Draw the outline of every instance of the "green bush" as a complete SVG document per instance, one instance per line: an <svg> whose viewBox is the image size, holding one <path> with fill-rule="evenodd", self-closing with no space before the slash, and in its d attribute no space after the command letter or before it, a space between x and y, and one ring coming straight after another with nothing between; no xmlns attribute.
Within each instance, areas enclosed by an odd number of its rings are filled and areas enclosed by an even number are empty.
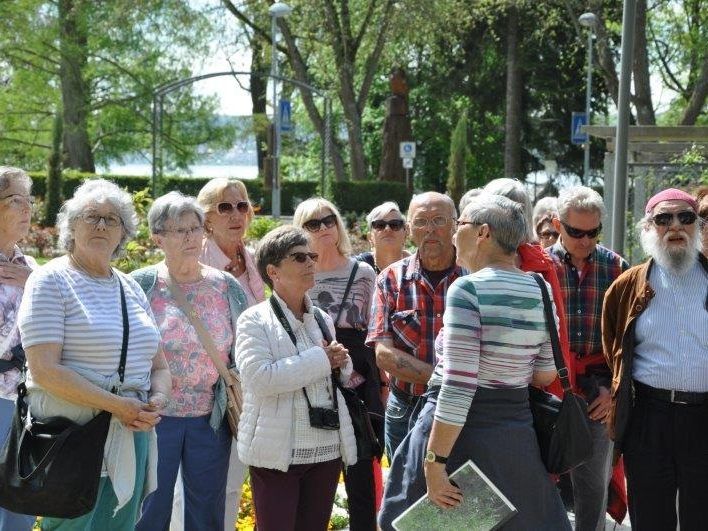
<svg viewBox="0 0 708 531"><path fill-rule="evenodd" d="M262 238L269 232L282 224L281 221L273 219L272 217L260 216L254 218L250 224L246 234L246 239L249 241L258 241Z"/></svg>
<svg viewBox="0 0 708 531"><path fill-rule="evenodd" d="M412 196L404 183L385 181L349 181L345 182L332 182L332 200L342 213L350 211L361 213L368 212L376 206L386 201L395 201L404 212L407 208Z"/></svg>

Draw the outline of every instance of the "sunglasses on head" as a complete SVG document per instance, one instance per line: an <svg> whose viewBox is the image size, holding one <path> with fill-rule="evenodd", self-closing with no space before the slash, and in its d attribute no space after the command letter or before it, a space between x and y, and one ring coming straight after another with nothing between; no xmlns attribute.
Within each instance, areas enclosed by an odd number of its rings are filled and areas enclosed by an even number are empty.
<svg viewBox="0 0 708 531"><path fill-rule="evenodd" d="M697 220L697 213L690 211L683 211L676 214L672 213L661 213L656 215L651 218L653 223L658 226L669 226L673 224L674 217L677 217L680 224L683 225L692 225Z"/></svg>
<svg viewBox="0 0 708 531"><path fill-rule="evenodd" d="M404 226L404 221L399 219L394 219L392 220L375 220L371 222L371 227L376 230L380 231L384 231L387 226L391 228L391 230L396 231L400 231Z"/></svg>
<svg viewBox="0 0 708 531"><path fill-rule="evenodd" d="M561 223L569 236L576 239L581 239L586 236L591 239L595 238L601 233L602 229L602 224L600 223L596 228L588 230L583 230L575 228L561 221Z"/></svg>
<svg viewBox="0 0 708 531"><path fill-rule="evenodd" d="M233 213L234 209L243 214L248 213L250 204L246 201L239 201L235 203L227 202L219 202L216 206L217 212L221 215L229 215Z"/></svg>
<svg viewBox="0 0 708 531"><path fill-rule="evenodd" d="M318 253L310 252L293 252L288 256L292 257L295 262L300 263L305 263L308 257L314 262L317 262L319 257Z"/></svg>
<svg viewBox="0 0 708 531"><path fill-rule="evenodd" d="M311 232L315 232L320 230L322 223L328 229L332 227L336 224L337 219L335 214L331 214L320 219L311 219L303 223L303 227L307 230Z"/></svg>

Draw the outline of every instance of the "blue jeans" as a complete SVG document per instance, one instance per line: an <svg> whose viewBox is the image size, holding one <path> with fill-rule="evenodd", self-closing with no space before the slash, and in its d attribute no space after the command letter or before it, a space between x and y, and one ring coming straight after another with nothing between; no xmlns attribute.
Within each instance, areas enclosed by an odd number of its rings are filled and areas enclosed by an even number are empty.
<svg viewBox="0 0 708 531"><path fill-rule="evenodd" d="M414 403L409 403L399 398L391 391L388 397L385 414L385 426L384 430L385 444L385 450L390 463L396 450L405 437L415 424L424 400L420 397L416 397Z"/></svg>
<svg viewBox="0 0 708 531"><path fill-rule="evenodd" d="M209 424L209 415L197 417L174 417L164 416L156 428L158 440L158 488L145 501L142 514L135 529L141 531L169 531L173 502L173 496L177 473L181 465L185 499L184 530L189 531L199 530L210 531L224 531L225 493L232 437L226 422L215 432Z"/></svg>

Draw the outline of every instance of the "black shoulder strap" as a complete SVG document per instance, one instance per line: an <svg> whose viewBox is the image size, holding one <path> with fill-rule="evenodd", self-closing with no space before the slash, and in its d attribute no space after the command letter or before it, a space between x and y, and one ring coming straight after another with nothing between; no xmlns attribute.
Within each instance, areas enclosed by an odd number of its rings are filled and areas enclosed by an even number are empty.
<svg viewBox="0 0 708 531"><path fill-rule="evenodd" d="M539 286L543 300L545 320L550 336L555 364L564 391L570 391L571 387L568 374L568 370L563 359L558 332L555 322L552 306L545 282L542 276L537 273L531 273Z"/></svg>
<svg viewBox="0 0 708 531"><path fill-rule="evenodd" d="M352 268L342 299L337 315L334 321L335 327L338 323L344 308L345 303L350 291L357 271L359 266L359 262L355 261Z"/></svg>
<svg viewBox="0 0 708 531"><path fill-rule="evenodd" d="M317 307L313 306L314 317L317 322L325 340L329 343L333 340L332 336L327 325L321 310Z"/></svg>
<svg viewBox="0 0 708 531"><path fill-rule="evenodd" d="M122 315L123 327L123 333L121 351L121 355L118 368L118 372L121 384L124 382L125 370L129 338L129 318L128 316L126 298L123 283L118 275L118 279L120 291ZM119 274L114 271L115 276Z"/></svg>

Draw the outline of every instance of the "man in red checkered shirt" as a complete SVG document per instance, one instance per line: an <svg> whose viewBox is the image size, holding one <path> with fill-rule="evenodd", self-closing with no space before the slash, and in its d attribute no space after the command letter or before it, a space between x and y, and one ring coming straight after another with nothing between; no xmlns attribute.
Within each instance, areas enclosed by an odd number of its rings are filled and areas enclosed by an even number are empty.
<svg viewBox="0 0 708 531"><path fill-rule="evenodd" d="M380 273L377 282L366 343L375 347L377 364L390 375L390 389L385 416L385 446L389 459L415 422L419 409L419 400L433 371L435 362L434 341L443 324L443 316L447 289L452 282L468 272L456 264L456 255L452 240L456 227L456 210L453 201L447 196L434 192L427 192L414 197L408 209L407 222L412 241L418 248L416 253L391 265Z"/></svg>

